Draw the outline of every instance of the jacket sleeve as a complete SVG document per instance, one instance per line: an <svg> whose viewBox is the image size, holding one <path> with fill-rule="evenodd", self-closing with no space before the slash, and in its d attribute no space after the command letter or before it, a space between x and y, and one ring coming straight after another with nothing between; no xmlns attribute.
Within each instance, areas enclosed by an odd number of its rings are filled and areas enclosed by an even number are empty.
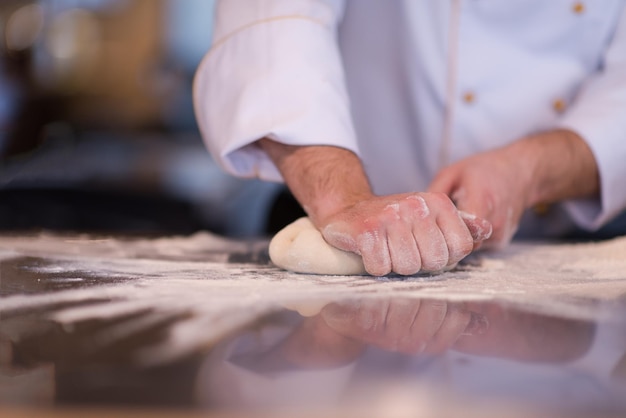
<svg viewBox="0 0 626 418"><path fill-rule="evenodd" d="M599 199L589 199L567 202L565 206L572 217L581 227L592 230L600 228L626 208L626 7L623 7L613 38L605 54L602 67L583 87L572 106L560 123L561 127L574 131L586 141L593 153L599 167L601 194Z"/></svg>
<svg viewBox="0 0 626 418"><path fill-rule="evenodd" d="M357 152L356 140L350 114L349 102L337 40L337 27L344 9L344 0L222 0L217 3L213 45L198 69L194 83L194 105L198 122L205 141L212 156L227 172L244 177L257 177L272 181L282 181L280 174L269 158L253 143L264 136L290 145L333 145Z"/></svg>

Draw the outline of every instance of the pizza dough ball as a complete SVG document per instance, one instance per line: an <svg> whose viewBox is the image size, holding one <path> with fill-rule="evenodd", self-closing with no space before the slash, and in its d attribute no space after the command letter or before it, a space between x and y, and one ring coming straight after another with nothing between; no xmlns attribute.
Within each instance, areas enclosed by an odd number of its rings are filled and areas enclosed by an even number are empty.
<svg viewBox="0 0 626 418"><path fill-rule="evenodd" d="M360 275L367 274L360 256L353 253L342 251L328 244L317 229L308 218L303 217L290 224L277 233L271 241L269 247L270 258L275 265L284 269L299 273L304 273L326 275Z"/></svg>

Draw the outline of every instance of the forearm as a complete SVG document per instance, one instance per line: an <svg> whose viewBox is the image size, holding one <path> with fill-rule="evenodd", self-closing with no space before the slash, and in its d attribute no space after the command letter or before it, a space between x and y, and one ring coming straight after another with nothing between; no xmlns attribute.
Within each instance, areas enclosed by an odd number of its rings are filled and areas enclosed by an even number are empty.
<svg viewBox="0 0 626 418"><path fill-rule="evenodd" d="M365 173L358 157L352 152L342 148L329 146L297 146L287 145L265 138L258 141L258 145L268 154L281 173L287 185L312 220L315 225L319 227L323 225L327 219L336 213L372 196L371 189Z"/></svg>
<svg viewBox="0 0 626 418"><path fill-rule="evenodd" d="M507 150L519 164L520 175L528 176L527 184L529 185L526 204L529 208L540 203L550 203L570 199L597 196L600 192L598 168L594 157L590 149L583 139L573 132L565 130L557 130L525 138L509 146Z"/></svg>

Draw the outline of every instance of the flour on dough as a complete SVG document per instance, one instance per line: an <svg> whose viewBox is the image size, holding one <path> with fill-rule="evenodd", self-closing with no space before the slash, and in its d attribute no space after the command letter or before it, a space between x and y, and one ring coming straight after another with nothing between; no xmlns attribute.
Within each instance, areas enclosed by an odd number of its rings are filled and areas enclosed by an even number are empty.
<svg viewBox="0 0 626 418"><path fill-rule="evenodd" d="M303 273L327 275L358 275L367 274L360 256L353 253L342 251L328 244L308 218L304 217L297 220L277 233L271 241L269 247L269 254L272 261L278 267L298 273Z"/></svg>

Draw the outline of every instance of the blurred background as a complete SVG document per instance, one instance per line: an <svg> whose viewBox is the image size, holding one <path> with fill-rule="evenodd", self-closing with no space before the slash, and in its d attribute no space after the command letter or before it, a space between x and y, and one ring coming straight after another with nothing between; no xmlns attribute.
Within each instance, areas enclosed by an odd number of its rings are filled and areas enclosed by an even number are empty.
<svg viewBox="0 0 626 418"><path fill-rule="evenodd" d="M210 46L214 0L1 0L0 9L0 231L38 231L42 230L142 234L186 234L205 229L236 238L270 235L288 221L282 212L294 212L294 203L280 185L251 180L237 180L223 173L210 158L202 143L195 121L192 104L192 83L195 69Z"/></svg>

